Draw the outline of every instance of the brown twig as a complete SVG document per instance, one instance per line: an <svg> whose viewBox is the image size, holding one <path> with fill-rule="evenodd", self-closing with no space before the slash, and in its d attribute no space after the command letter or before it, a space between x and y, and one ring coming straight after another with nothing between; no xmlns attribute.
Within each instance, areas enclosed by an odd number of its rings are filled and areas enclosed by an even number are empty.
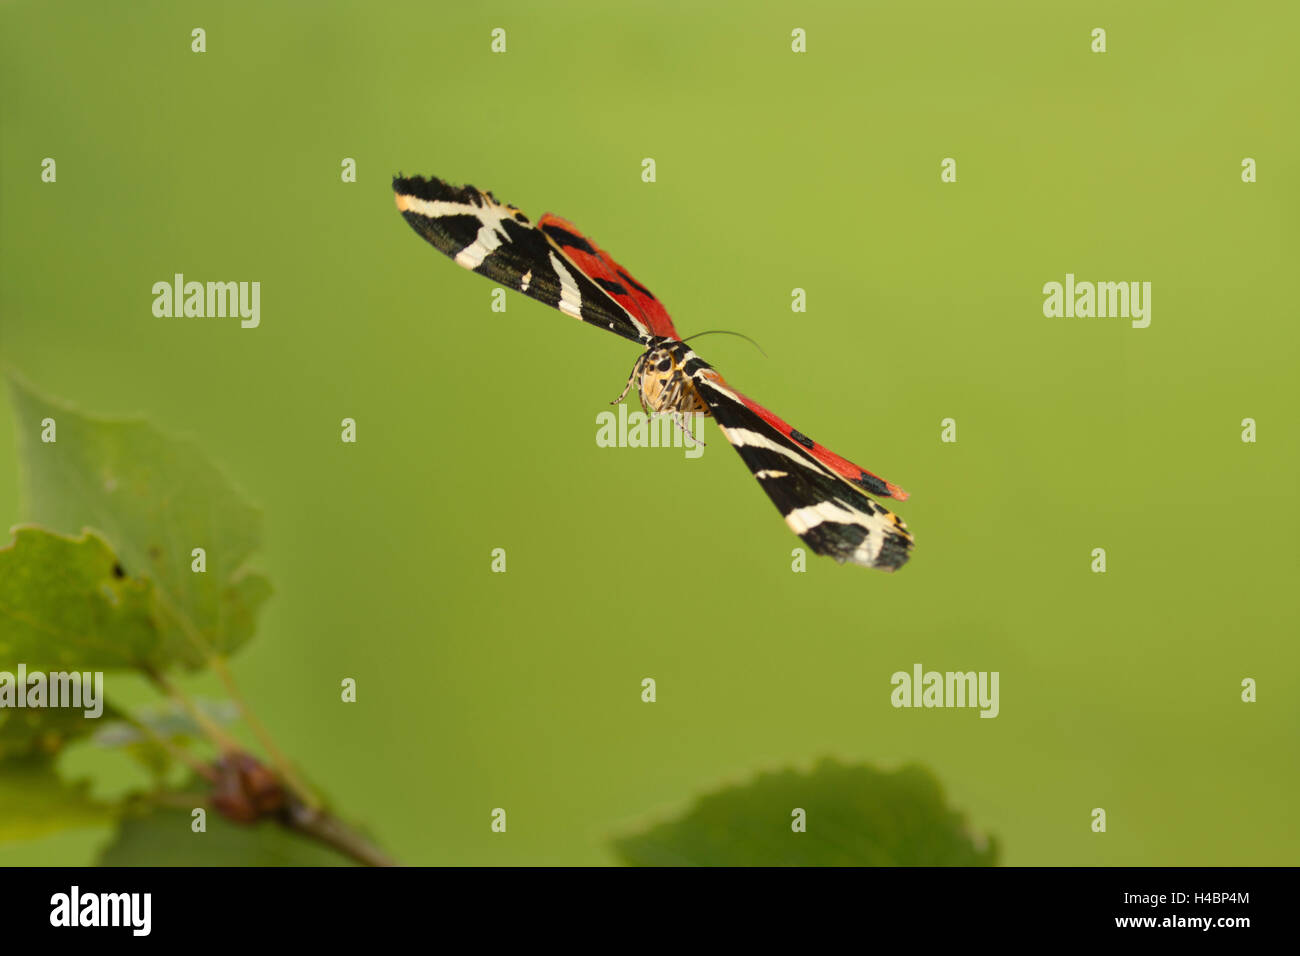
<svg viewBox="0 0 1300 956"><path fill-rule="evenodd" d="M364 865L373 866L397 866L396 862L355 831L324 810L310 807L295 801L290 804L281 817L283 824L291 830L329 846L346 856Z"/></svg>

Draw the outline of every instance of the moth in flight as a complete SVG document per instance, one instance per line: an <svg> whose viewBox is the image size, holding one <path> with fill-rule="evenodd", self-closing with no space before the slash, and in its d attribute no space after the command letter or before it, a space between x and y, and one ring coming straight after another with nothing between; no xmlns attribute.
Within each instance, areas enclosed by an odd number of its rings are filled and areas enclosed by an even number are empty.
<svg viewBox="0 0 1300 956"><path fill-rule="evenodd" d="M610 256L568 222L549 213L534 224L518 209L472 186L455 187L437 178L397 177L392 181L397 208L415 231L458 264L581 320L635 342L643 349L631 375L646 411L682 417L696 412L712 416L794 532L815 552L845 562L892 571L907 562L914 540L901 519L867 494L904 501L908 493L830 451L733 388L679 337L663 304Z"/></svg>

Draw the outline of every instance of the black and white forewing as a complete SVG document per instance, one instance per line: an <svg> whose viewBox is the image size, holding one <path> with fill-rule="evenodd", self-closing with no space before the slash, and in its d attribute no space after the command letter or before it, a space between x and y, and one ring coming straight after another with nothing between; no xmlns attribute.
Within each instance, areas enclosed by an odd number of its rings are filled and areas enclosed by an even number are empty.
<svg viewBox="0 0 1300 956"><path fill-rule="evenodd" d="M456 187L436 178L397 178L392 182L398 209L416 232L458 264L511 289L517 290L566 314L639 343L650 338L647 328L575 265L566 253L516 207L497 201L493 195L470 186Z"/></svg>
<svg viewBox="0 0 1300 956"><path fill-rule="evenodd" d="M901 519L826 467L762 419L720 380L702 375L695 378L696 388L716 419L724 436L729 440L783 516L788 526L816 553L831 556L840 563L849 562L890 571L902 566L908 559L913 540Z"/></svg>

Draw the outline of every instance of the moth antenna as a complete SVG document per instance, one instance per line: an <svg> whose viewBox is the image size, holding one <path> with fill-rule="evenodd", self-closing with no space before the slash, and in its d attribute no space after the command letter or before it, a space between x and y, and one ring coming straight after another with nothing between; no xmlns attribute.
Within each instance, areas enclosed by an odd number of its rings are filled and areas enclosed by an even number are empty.
<svg viewBox="0 0 1300 956"><path fill-rule="evenodd" d="M711 334L728 334L742 338L754 345L762 355L766 358L767 354L757 342L748 336L741 333L728 330L711 330L694 334L680 341L684 342L688 342L692 339Z"/></svg>

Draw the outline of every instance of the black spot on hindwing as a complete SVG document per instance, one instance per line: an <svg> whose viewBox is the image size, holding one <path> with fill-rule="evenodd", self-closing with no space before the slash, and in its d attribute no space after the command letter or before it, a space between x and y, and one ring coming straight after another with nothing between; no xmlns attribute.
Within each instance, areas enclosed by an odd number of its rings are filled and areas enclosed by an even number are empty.
<svg viewBox="0 0 1300 956"><path fill-rule="evenodd" d="M861 472L856 482L861 485L870 492L885 497L892 497L887 484L879 478L866 472Z"/></svg>
<svg viewBox="0 0 1300 956"><path fill-rule="evenodd" d="M582 237L560 227L548 224L543 227L544 231L561 246L573 248L590 255L596 255L596 249Z"/></svg>
<svg viewBox="0 0 1300 956"><path fill-rule="evenodd" d="M620 269L617 274L629 285L650 299L656 298L651 292L622 270Z"/></svg>

